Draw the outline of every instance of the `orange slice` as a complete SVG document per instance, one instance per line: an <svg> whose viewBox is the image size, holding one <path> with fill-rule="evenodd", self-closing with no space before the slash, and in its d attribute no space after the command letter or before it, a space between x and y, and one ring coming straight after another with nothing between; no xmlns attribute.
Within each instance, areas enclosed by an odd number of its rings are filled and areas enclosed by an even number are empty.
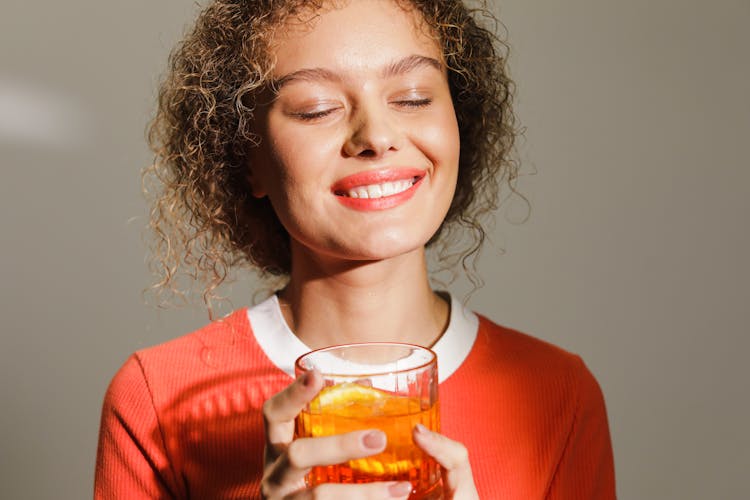
<svg viewBox="0 0 750 500"><path fill-rule="evenodd" d="M339 409L355 405L369 405L389 397L385 392L352 382L349 382L324 388L310 404L311 408L318 410L332 410Z"/></svg>

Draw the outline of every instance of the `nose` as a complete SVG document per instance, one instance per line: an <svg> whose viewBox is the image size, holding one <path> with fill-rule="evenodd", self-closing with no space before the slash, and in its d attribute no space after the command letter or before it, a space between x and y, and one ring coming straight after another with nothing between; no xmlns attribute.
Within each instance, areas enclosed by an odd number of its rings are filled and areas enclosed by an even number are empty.
<svg viewBox="0 0 750 500"><path fill-rule="evenodd" d="M401 134L396 123L390 117L387 109L372 106L358 109L351 118L351 128L343 149L345 156L354 157L376 159L381 157L390 151L394 151L400 149Z"/></svg>

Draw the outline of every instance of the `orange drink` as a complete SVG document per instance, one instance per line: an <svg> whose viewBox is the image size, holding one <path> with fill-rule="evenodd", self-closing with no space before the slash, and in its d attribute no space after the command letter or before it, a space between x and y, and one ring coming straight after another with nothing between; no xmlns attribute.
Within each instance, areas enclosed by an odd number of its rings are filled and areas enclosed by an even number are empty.
<svg viewBox="0 0 750 500"><path fill-rule="evenodd" d="M306 479L309 486L328 482L357 483L377 481L410 481L412 485L411 499L442 499L442 487L439 465L413 442L412 431L418 423L434 431L439 431L439 419L437 389L437 367L434 353L421 347L404 344L354 344L324 349L323 356L317 350L297 360L297 370L317 368L322 374L327 384L297 417L296 432L299 437L318 437L366 429L380 429L387 435L386 449L379 454L335 465L314 467Z"/></svg>

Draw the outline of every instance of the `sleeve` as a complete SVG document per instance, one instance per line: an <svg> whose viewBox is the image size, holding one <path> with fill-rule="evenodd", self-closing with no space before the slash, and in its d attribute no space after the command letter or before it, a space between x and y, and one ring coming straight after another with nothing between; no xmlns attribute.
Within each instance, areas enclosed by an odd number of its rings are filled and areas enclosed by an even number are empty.
<svg viewBox="0 0 750 500"><path fill-rule="evenodd" d="M608 500L616 498L613 455L604 398L599 384L580 358L576 357L579 367L576 413L563 451L551 483L547 499L552 500L574 499L583 500Z"/></svg>
<svg viewBox="0 0 750 500"><path fill-rule="evenodd" d="M113 379L105 395L102 412L95 472L94 499L158 499L177 498L175 476L171 468L151 393L137 356L133 355L126 362Z"/></svg>

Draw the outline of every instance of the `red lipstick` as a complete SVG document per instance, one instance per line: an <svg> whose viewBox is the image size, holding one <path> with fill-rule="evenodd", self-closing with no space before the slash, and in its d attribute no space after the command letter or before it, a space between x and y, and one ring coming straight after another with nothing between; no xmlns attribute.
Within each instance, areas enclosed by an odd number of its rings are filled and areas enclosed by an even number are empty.
<svg viewBox="0 0 750 500"><path fill-rule="evenodd" d="M338 200L345 206L361 211L380 210L388 209L402 204L414 195L426 173L424 169L410 168L393 168L360 172L343 178L334 183L331 190ZM384 184L396 192L392 194L384 194L380 191Z"/></svg>

